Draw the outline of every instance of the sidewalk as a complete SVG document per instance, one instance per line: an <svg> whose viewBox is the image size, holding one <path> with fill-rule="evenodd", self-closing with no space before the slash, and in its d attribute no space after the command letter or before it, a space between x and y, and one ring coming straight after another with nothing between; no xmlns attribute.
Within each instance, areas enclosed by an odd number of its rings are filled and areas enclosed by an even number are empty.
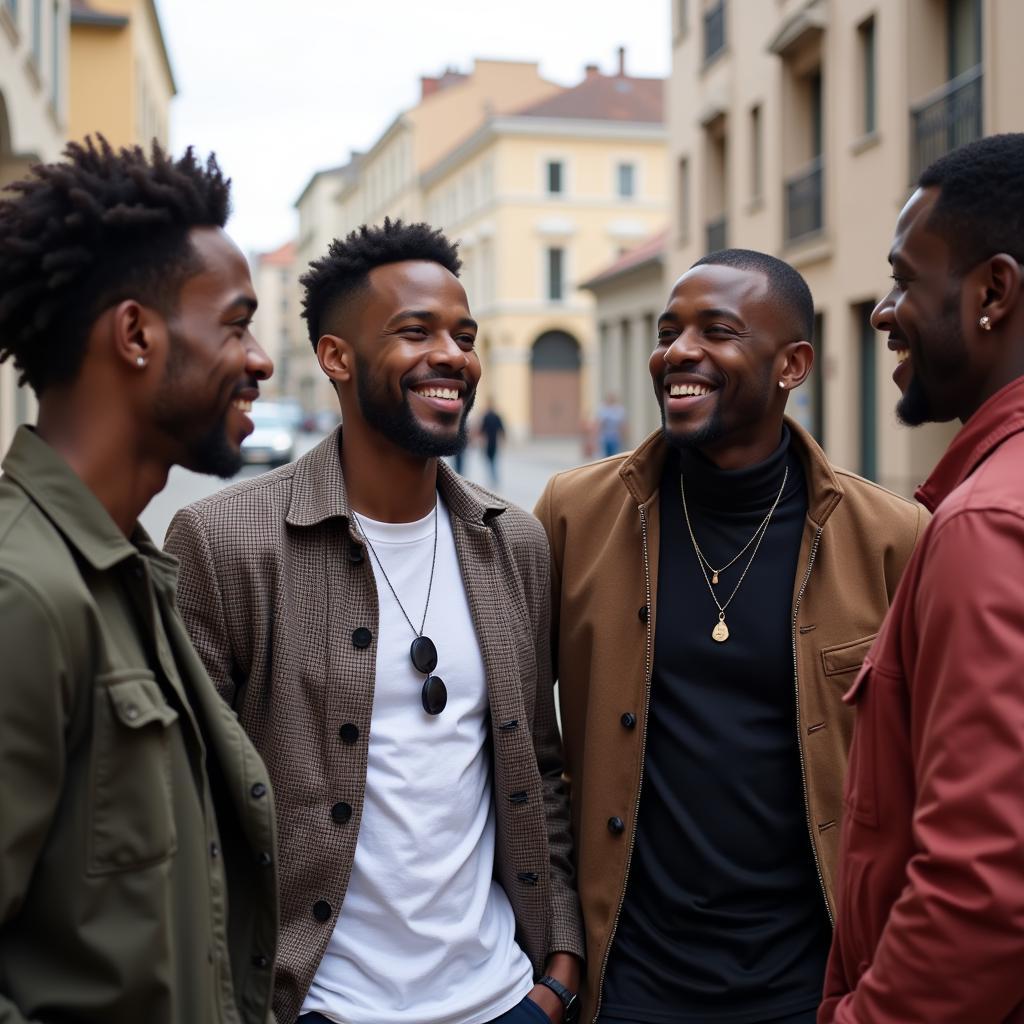
<svg viewBox="0 0 1024 1024"><path fill-rule="evenodd" d="M509 443L498 452L498 484L492 486L487 473L487 462L482 450L475 446L467 450L464 462L464 474L466 478L492 490L528 511L532 511L549 478L559 472L591 460L583 457L580 439L556 439Z"/></svg>

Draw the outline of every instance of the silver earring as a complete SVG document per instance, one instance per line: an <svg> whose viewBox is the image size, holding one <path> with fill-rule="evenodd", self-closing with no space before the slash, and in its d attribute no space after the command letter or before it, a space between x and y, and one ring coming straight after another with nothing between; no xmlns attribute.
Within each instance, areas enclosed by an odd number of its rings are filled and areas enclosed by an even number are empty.
<svg viewBox="0 0 1024 1024"><path fill-rule="evenodd" d="M992 328L991 318L986 314L979 319L979 327L986 331L990 331Z"/></svg>
<svg viewBox="0 0 1024 1024"><path fill-rule="evenodd" d="M786 388L786 384L782 381L780 380L778 383L778 387L781 389L785 389Z"/></svg>
<svg viewBox="0 0 1024 1024"><path fill-rule="evenodd" d="M136 365L141 368L146 365L146 361L145 357L139 355L136 360Z"/></svg>

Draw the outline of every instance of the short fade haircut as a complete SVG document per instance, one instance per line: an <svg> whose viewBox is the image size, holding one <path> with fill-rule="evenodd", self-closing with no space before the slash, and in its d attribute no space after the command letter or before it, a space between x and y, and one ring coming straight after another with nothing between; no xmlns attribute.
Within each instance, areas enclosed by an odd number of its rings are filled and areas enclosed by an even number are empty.
<svg viewBox="0 0 1024 1024"><path fill-rule="evenodd" d="M33 166L28 176L7 186L13 197L0 200L0 363L12 358L20 376L39 396L49 387L68 383L76 378L84 357L89 333L100 313L130 298L170 316L184 281L202 268L187 235L194 227L223 227L228 217L230 188L211 153L204 166L190 149L175 161L155 141L149 156L138 146L115 152L103 135L67 145L61 162Z"/></svg>
<svg viewBox="0 0 1024 1024"><path fill-rule="evenodd" d="M791 339L811 341L814 333L814 303L810 289L802 275L789 264L771 255L759 251L735 248L710 253L697 261L691 266L714 265L726 266L741 270L761 273L768 279L770 295L781 312L792 318L795 330L799 331L800 337Z"/></svg>
<svg viewBox="0 0 1024 1024"><path fill-rule="evenodd" d="M917 183L922 188L938 187L939 196L929 218L928 227L945 239L953 254L955 265L960 273L998 253L1009 254L1019 263L1024 263L1024 133L1008 133L986 137L958 148L935 161L924 170Z"/></svg>
<svg viewBox="0 0 1024 1024"><path fill-rule="evenodd" d="M326 256L312 262L308 270L299 280L305 291L302 306L302 316L306 319L309 337L314 350L323 331L323 321L338 309L341 303L368 286L369 272L379 266L411 260L435 261L457 277L461 266L457 243L453 243L440 231L425 223L406 224L386 217L382 226L363 225L343 239L336 239L331 242Z"/></svg>

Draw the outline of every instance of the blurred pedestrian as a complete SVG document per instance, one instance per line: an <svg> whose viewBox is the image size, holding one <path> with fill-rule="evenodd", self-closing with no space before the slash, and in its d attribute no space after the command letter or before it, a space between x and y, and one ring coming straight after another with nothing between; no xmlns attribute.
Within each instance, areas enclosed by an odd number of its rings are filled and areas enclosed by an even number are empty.
<svg viewBox="0 0 1024 1024"><path fill-rule="evenodd" d="M171 524L166 545L181 559L180 606L212 675L265 755L276 786L282 825L282 943L274 1006L281 1022L371 1021L375 1024L525 1023L545 1016L572 1022L582 943L569 837L568 807L551 687L547 544L536 520L460 478L443 461L466 443L466 422L481 371L456 247L428 225L386 221L335 241L304 277L304 315L321 367L339 395L344 425L292 466L239 484L181 511Z"/></svg>
<svg viewBox="0 0 1024 1024"><path fill-rule="evenodd" d="M916 496L933 513L867 661L844 699L858 709L846 799L837 926L819 1021L823 1024L987 1023L1024 1021L1024 677L1024 192L1024 133L988 137L945 155L925 170L898 219L889 256L894 284L871 317L897 355L898 415L908 425L959 420L964 425Z"/></svg>
<svg viewBox="0 0 1024 1024"><path fill-rule="evenodd" d="M137 519L175 465L228 477L241 466L240 443L253 427L246 413L272 366L248 330L256 302L245 257L222 230L229 209L229 186L212 157L204 166L190 152L174 161L155 145L149 158L139 148L115 152L102 139L69 145L61 162L37 167L0 204L0 360L9 359L39 399L38 424L19 429L3 463L0 494L0 1020L147 1023L227 1021L261 1024L268 1019L277 924L273 805L264 766L233 715L218 696L190 642L175 606L175 563L152 544Z"/></svg>
<svg viewBox="0 0 1024 1024"><path fill-rule="evenodd" d="M493 487L497 487L499 482L498 463L499 444L505 440L505 429L502 419L494 407L493 402L489 401L481 421L479 431L484 443L484 450L488 465L490 483Z"/></svg>
<svg viewBox="0 0 1024 1024"><path fill-rule="evenodd" d="M614 393L608 393L603 404L597 410L596 419L598 438L601 451L606 458L616 454L623 448L626 411Z"/></svg>

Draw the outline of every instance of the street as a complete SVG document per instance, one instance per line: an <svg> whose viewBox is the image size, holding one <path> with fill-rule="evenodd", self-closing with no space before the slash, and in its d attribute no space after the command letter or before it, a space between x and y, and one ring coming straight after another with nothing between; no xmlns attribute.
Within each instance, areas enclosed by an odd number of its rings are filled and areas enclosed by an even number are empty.
<svg viewBox="0 0 1024 1024"><path fill-rule="evenodd" d="M464 471L467 478L496 492L530 512L551 475L584 462L578 439L534 441L507 445L498 454L499 480L497 486L491 486L488 480L486 458L476 446L466 452ZM154 498L141 517L141 523L156 543L161 544L173 515L183 506L215 492L238 480L257 475L266 470L262 467L246 467L231 481L193 473L178 467L172 469L165 489ZM317 445L324 435L302 433L299 437L299 455Z"/></svg>

